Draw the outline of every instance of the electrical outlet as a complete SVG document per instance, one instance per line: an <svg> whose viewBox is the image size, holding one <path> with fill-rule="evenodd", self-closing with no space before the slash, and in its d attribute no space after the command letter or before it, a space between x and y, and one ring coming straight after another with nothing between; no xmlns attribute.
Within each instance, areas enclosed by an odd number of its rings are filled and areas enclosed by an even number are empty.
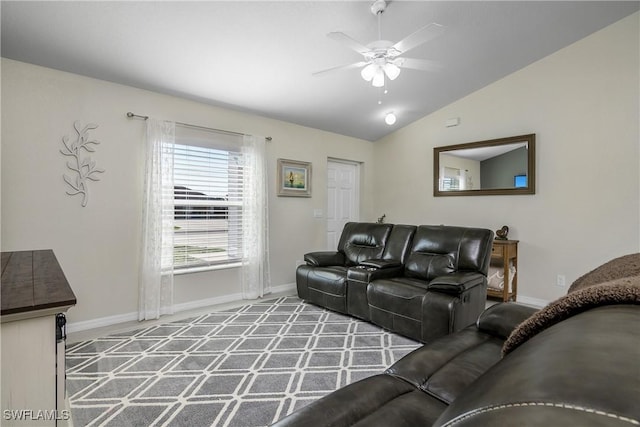
<svg viewBox="0 0 640 427"><path fill-rule="evenodd" d="M564 275L562 275L558 274L556 280L556 285L560 287L565 287L566 285L566 279Z"/></svg>

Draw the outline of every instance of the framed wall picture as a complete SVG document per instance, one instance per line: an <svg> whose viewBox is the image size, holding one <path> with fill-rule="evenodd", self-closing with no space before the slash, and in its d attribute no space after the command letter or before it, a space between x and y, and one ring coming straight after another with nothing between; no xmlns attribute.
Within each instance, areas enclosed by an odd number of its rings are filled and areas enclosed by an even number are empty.
<svg viewBox="0 0 640 427"><path fill-rule="evenodd" d="M312 172L311 163L284 159L278 159L278 163L277 167L278 173L278 196L299 197L311 197L311 174Z"/></svg>

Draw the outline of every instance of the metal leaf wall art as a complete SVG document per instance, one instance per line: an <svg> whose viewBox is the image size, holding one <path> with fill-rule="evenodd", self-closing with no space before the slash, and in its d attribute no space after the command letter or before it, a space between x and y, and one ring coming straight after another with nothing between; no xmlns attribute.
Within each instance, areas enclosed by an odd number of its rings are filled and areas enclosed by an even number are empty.
<svg viewBox="0 0 640 427"><path fill-rule="evenodd" d="M83 127L81 126L80 121L75 121L73 125L76 133L75 140L71 141L68 135L63 137L62 141L65 147L59 151L64 155L73 158L65 164L73 173L71 177L63 173L63 179L70 188L65 193L72 196L82 194L82 206L85 207L88 202L89 191L88 186L88 181L99 181L97 174L105 173L104 169L97 168L95 162L87 154L95 152L95 145L101 144L99 141L91 139L89 135L89 131L96 129L99 125L90 123Z"/></svg>

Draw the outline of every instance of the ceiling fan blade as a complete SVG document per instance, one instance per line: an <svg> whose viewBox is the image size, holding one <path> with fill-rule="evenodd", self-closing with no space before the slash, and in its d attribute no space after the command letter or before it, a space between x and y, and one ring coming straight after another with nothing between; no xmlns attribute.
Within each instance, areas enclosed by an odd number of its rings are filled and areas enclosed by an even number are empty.
<svg viewBox="0 0 640 427"><path fill-rule="evenodd" d="M391 47L401 53L404 53L416 47L441 35L444 31L444 26L436 23L432 23L416 31Z"/></svg>
<svg viewBox="0 0 640 427"><path fill-rule="evenodd" d="M398 58L393 61L399 68L408 69L413 69L425 71L440 71L443 67L439 62L430 60L410 58Z"/></svg>
<svg viewBox="0 0 640 427"><path fill-rule="evenodd" d="M323 75L324 74L340 70L343 70L357 68L362 67L368 64L369 63L365 61L361 61L356 63L334 67L312 73L313 76Z"/></svg>
<svg viewBox="0 0 640 427"><path fill-rule="evenodd" d="M341 32L332 32L326 35L332 39L341 43L347 47L363 55L371 51L371 50L359 42L355 40L349 36Z"/></svg>

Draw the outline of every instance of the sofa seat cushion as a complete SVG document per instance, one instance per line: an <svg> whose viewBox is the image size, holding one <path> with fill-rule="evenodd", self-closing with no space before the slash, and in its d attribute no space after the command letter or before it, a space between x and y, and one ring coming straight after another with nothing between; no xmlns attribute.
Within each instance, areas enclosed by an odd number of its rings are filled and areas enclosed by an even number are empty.
<svg viewBox="0 0 640 427"><path fill-rule="evenodd" d="M381 374L364 379L346 386L308 405L279 421L273 426L282 427L289 427L293 426L308 427L324 426L341 427L355 426L362 427L411 427L419 425L431 425L447 407L444 403L425 394L407 382L389 375Z"/></svg>
<svg viewBox="0 0 640 427"><path fill-rule="evenodd" d="M451 403L475 380L500 360L503 340L490 334L481 332L473 325L455 334L445 336L413 351L390 367L385 373L403 379L423 391L447 404Z"/></svg>
<svg viewBox="0 0 640 427"><path fill-rule="evenodd" d="M427 292L427 282L417 279L401 278L392 278L390 279L382 279L376 280L369 285L367 292L367 296L369 304L372 308L400 315L421 322L422 318L422 305L423 299Z"/></svg>
<svg viewBox="0 0 640 427"><path fill-rule="evenodd" d="M370 283L367 289L367 298L369 306L370 321L382 327L422 342L423 330L423 300L427 292L427 283L418 279L396 278L376 280Z"/></svg>

